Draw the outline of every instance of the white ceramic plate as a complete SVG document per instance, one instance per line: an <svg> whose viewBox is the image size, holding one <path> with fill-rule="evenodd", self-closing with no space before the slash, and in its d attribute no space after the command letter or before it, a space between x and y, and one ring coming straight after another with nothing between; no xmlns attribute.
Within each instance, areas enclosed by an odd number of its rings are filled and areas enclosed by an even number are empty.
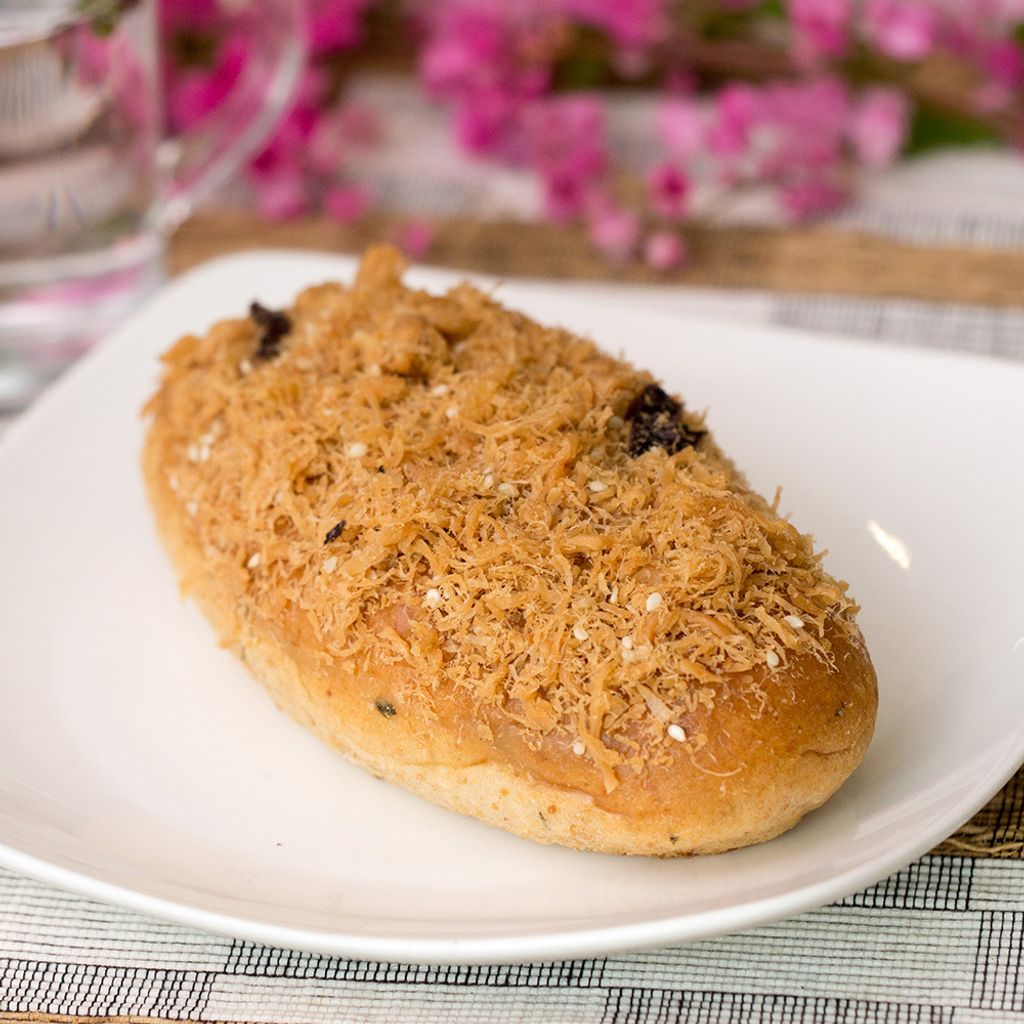
<svg viewBox="0 0 1024 1024"><path fill-rule="evenodd" d="M172 284L10 432L0 456L0 864L142 912L267 943L371 959L462 963L557 959L680 941L742 928L828 902L884 877L950 833L996 791L1024 758L1024 533L1019 526L1024 502L1024 369L992 361L657 315L624 300L600 302L564 286L509 284L501 292L507 303L589 334L657 372L695 407L708 406L718 438L764 492L784 482L784 506L830 550L829 568L852 581L882 689L877 736L860 770L830 803L780 840L727 855L676 861L613 857L538 846L433 807L354 768L284 716L214 639L193 605L183 603L151 529L137 468L142 426L137 413L155 378L155 357L183 332L244 311L252 298L278 305L308 282L351 275L352 261L329 256L267 252L213 262ZM448 285L455 275L424 271L415 277L428 288Z"/></svg>

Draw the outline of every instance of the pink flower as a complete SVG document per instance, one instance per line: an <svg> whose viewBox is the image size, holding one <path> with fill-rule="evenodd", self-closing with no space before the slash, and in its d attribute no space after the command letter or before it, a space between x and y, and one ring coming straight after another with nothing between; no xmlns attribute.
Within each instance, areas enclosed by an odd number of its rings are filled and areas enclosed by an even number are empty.
<svg viewBox="0 0 1024 1024"><path fill-rule="evenodd" d="M339 124L336 112L331 112L318 119L306 148L306 159L311 169L318 173L329 174L337 172L343 165L345 156L348 148L344 134Z"/></svg>
<svg viewBox="0 0 1024 1024"><path fill-rule="evenodd" d="M618 47L627 51L644 49L663 38L668 28L667 0L562 0L559 4L564 15L589 22L607 33Z"/></svg>
<svg viewBox="0 0 1024 1024"><path fill-rule="evenodd" d="M757 141L752 147L756 160L755 166L756 176L762 179L774 179L791 175L795 171L816 171L833 166L839 161L842 153L843 132L849 112L849 95L845 84L835 76L827 75L801 81L781 82L763 87L758 96L756 120L750 131Z"/></svg>
<svg viewBox="0 0 1024 1024"><path fill-rule="evenodd" d="M521 162L524 144L522 140L522 103L498 91L490 91L477 94L472 102L461 106L457 111L455 119L455 134L462 147L471 153L499 155L512 162Z"/></svg>
<svg viewBox="0 0 1024 1024"><path fill-rule="evenodd" d="M302 74L291 109L279 124L273 136L260 154L250 162L250 171L255 174L274 174L282 167L291 168L303 163L307 149L323 116L322 109L327 89L327 79L323 70L315 66L309 66Z"/></svg>
<svg viewBox="0 0 1024 1024"><path fill-rule="evenodd" d="M532 104L527 113L526 126L529 138L531 160L536 166L551 168L571 168L585 176L600 172L606 164L606 153L604 145L604 110L599 100L590 96L576 94L542 100Z"/></svg>
<svg viewBox="0 0 1024 1024"><path fill-rule="evenodd" d="M657 270L667 270L679 267L685 262L688 254L686 246L680 236L673 231L661 230L650 233L644 243L644 259L649 266Z"/></svg>
<svg viewBox="0 0 1024 1024"><path fill-rule="evenodd" d="M438 97L455 98L466 86L474 83L489 70L493 81L494 72L507 58L503 41L504 33L497 17L483 11L458 10L441 19L419 55L419 73L427 89Z"/></svg>
<svg viewBox="0 0 1024 1024"><path fill-rule="evenodd" d="M783 209L791 219L801 221L833 211L843 205L848 197L847 192L837 185L826 181L812 179L785 185L779 189L779 198Z"/></svg>
<svg viewBox="0 0 1024 1024"><path fill-rule="evenodd" d="M324 210L331 218L345 224L355 221L363 215L372 203L373 198L371 193L366 187L358 185L335 185L325 193L323 203Z"/></svg>
<svg viewBox="0 0 1024 1024"><path fill-rule="evenodd" d="M939 28L937 8L924 0L867 0L864 14L866 35L885 54L898 60L911 61L920 60L931 51L937 40Z"/></svg>
<svg viewBox="0 0 1024 1024"><path fill-rule="evenodd" d="M209 69L192 67L181 70L170 83L167 100L170 123L177 130L186 130L201 122L222 103L233 87L249 58L250 40L245 32L232 32L218 48L215 65Z"/></svg>
<svg viewBox="0 0 1024 1024"><path fill-rule="evenodd" d="M707 137L708 147L712 153L722 156L737 156L744 152L749 140L748 133L759 112L759 99L755 89L745 84L730 83L724 86L718 94L715 110L715 118Z"/></svg>
<svg viewBox="0 0 1024 1024"><path fill-rule="evenodd" d="M326 53L351 49L361 42L362 36L361 18L372 0L305 0L307 22L306 32L312 54L316 56Z"/></svg>
<svg viewBox="0 0 1024 1024"><path fill-rule="evenodd" d="M992 82L1009 89L1015 89L1024 85L1024 47L1009 39L1002 39L993 42L986 47L982 57L983 70Z"/></svg>
<svg viewBox="0 0 1024 1024"><path fill-rule="evenodd" d="M218 0L161 0L158 5L161 29L165 36L181 31L198 32L207 32L217 27L222 17Z"/></svg>
<svg viewBox="0 0 1024 1024"><path fill-rule="evenodd" d="M626 260L634 251L640 235L640 219L634 212L602 203L599 208L591 215L588 233L592 244L607 256L616 261Z"/></svg>
<svg viewBox="0 0 1024 1024"><path fill-rule="evenodd" d="M589 192L586 181L574 174L562 172L543 175L543 208L546 216L557 223L564 223L582 214L586 208Z"/></svg>
<svg viewBox="0 0 1024 1024"><path fill-rule="evenodd" d="M845 53L849 42L849 33L852 14L850 0L789 0L788 7L794 38L795 51L802 60L811 61L823 57L839 57Z"/></svg>
<svg viewBox="0 0 1024 1024"><path fill-rule="evenodd" d="M531 165L541 173L545 186L544 201L545 208L553 219L563 221L582 213L592 185L601 178L607 168L607 154L604 142L604 118L602 105L592 97L578 95L540 100L528 108L524 122L527 155Z"/></svg>
<svg viewBox="0 0 1024 1024"><path fill-rule="evenodd" d="M396 239L398 245L410 258L417 259L422 258L428 251L433 241L434 235L433 228L426 222L422 220L412 220L403 226Z"/></svg>
<svg viewBox="0 0 1024 1024"><path fill-rule="evenodd" d="M866 90L854 108L848 126L848 136L860 163L872 168L879 168L887 165L895 158L906 138L909 120L909 105L905 94L895 88L879 86Z"/></svg>
<svg viewBox="0 0 1024 1024"><path fill-rule="evenodd" d="M273 220L287 220L300 216L307 211L308 197L302 175L297 172L286 172L276 175L250 179L255 191L257 207L262 215Z"/></svg>
<svg viewBox="0 0 1024 1024"><path fill-rule="evenodd" d="M657 130L661 142L672 156L685 160L695 155L703 145L706 133L705 121L702 111L696 102L684 97L673 97L662 102L657 111Z"/></svg>
<svg viewBox="0 0 1024 1024"><path fill-rule="evenodd" d="M669 218L680 218L685 214L691 189L691 183L688 177L675 165L669 162L664 162L653 166L648 175L648 184L651 206L659 215Z"/></svg>

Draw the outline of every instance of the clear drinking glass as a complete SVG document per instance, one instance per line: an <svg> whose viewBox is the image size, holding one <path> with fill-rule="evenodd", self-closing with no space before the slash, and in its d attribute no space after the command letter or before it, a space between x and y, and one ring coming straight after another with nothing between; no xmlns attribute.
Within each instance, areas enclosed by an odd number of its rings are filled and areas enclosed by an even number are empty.
<svg viewBox="0 0 1024 1024"><path fill-rule="evenodd" d="M166 234L187 216L197 201L230 177L262 145L292 94L304 57L300 0L250 0L234 4L251 40L250 56L231 94L198 130L173 139L162 138L163 108L158 59L155 0L0 0L0 411L21 408L51 379L161 282Z"/></svg>

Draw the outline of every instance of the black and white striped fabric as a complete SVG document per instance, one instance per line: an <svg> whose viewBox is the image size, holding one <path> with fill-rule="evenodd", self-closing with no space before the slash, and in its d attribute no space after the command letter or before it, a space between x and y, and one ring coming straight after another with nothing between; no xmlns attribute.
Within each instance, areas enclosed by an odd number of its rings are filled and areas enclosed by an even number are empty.
<svg viewBox="0 0 1024 1024"><path fill-rule="evenodd" d="M583 961L519 966L437 967L351 961L271 948L195 932L91 902L6 872L0 872L0 1011L85 1016L138 1016L201 1021L302 1022L578 1022L592 1024L668 1024L675 1021L781 1024L961 1024L1024 1021L1024 861L929 855L878 885L831 906L749 932L671 949Z"/></svg>

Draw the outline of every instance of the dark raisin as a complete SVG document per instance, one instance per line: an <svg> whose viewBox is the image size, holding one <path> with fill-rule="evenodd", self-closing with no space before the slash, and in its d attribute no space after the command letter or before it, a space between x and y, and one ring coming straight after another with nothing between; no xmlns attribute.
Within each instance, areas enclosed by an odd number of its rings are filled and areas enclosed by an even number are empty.
<svg viewBox="0 0 1024 1024"><path fill-rule="evenodd" d="M283 311L273 311L256 302L252 302L250 306L250 316L262 330L255 358L259 360L268 360L276 356L279 352L282 339L290 332L292 325L290 318Z"/></svg>
<svg viewBox="0 0 1024 1024"><path fill-rule="evenodd" d="M665 415L672 417L679 415L682 411L682 404L654 383L645 387L631 402L625 413L625 419L630 420L640 417L651 417Z"/></svg>
<svg viewBox="0 0 1024 1024"><path fill-rule="evenodd" d="M325 546L338 538L346 527L346 521L342 519L326 533L323 542Z"/></svg>
<svg viewBox="0 0 1024 1024"><path fill-rule="evenodd" d="M386 718L392 718L398 713L393 704L381 698L375 700L374 705L377 711Z"/></svg>
<svg viewBox="0 0 1024 1024"><path fill-rule="evenodd" d="M631 456L636 457L655 447L662 447L670 455L696 445L706 432L688 427L682 420L683 406L657 385L649 385L635 397L627 409L624 417L630 424L628 451Z"/></svg>

